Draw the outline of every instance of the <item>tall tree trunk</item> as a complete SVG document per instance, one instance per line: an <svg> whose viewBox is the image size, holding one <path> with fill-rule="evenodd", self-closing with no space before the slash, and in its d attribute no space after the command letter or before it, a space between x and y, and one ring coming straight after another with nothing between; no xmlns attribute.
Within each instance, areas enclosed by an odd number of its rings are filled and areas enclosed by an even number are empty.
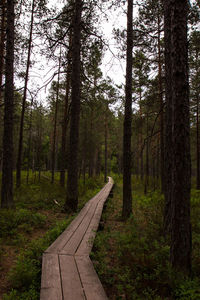
<svg viewBox="0 0 200 300"><path fill-rule="evenodd" d="M145 185L144 194L147 194L148 190L149 182L149 137L148 139L149 131L149 119L148 121L149 117L148 113L147 111L146 118L146 130L147 134L146 145L146 157L145 174Z"/></svg>
<svg viewBox="0 0 200 300"><path fill-rule="evenodd" d="M68 173L67 188L67 196L65 204L65 209L68 210L76 211L78 206L78 163L79 129L80 107L80 57L81 35L81 17L83 1L81 0L75 0L75 5L73 25L73 36L72 59L72 84L71 82L72 90L71 117L70 128L70 134L69 157Z"/></svg>
<svg viewBox="0 0 200 300"><path fill-rule="evenodd" d="M165 196L164 221L164 229L165 233L169 233L171 224L171 208L172 186L172 157L173 153L172 146L172 89L171 84L172 86L171 77L171 36L171 0L167 0L169 1L164 1L164 31L165 53L165 98L166 102L165 125L165 176L164 174L165 180L165 188L164 192Z"/></svg>
<svg viewBox="0 0 200 300"><path fill-rule="evenodd" d="M86 156L87 146L88 139L87 132L88 132L87 129L87 118L85 118L84 127L84 136L83 151L83 158L84 162L83 167L83 173L84 185L85 187L86 179L86 164L87 154Z"/></svg>
<svg viewBox="0 0 200 300"><path fill-rule="evenodd" d="M164 154L164 112L163 101L162 74L162 70L161 51L161 39L160 35L161 31L160 16L158 13L158 46L157 44L158 50L158 74L159 92L160 112L160 154L161 158L160 160L161 166L160 164L161 180L161 190L164 194L164 182L165 184L164 175L164 161L165 163Z"/></svg>
<svg viewBox="0 0 200 300"><path fill-rule="evenodd" d="M14 6L14 0L7 0L7 11L6 46L6 61L5 68L6 66L5 75L5 99L4 122L3 145L3 165L2 174L1 205L2 208L10 208L14 206L13 197L13 111L14 91L14 87L13 78L14 72L13 68L14 62Z"/></svg>
<svg viewBox="0 0 200 300"><path fill-rule="evenodd" d="M31 17L30 30L28 45L28 52L26 70L25 81L23 97L22 102L22 108L21 115L20 128L19 137L18 152L16 170L16 187L20 187L21 183L21 166L23 147L23 136L24 118L26 106L27 89L29 76L30 61L32 44L33 24L34 18L34 14L35 0L33 0L32 5Z"/></svg>
<svg viewBox="0 0 200 300"><path fill-rule="evenodd" d="M104 131L105 145L104 160L105 165L104 168L104 181L106 184L107 180L108 166L108 164L107 166L108 156L108 140L107 142L108 138L108 126L107 113L108 107L106 104L105 118Z"/></svg>
<svg viewBox="0 0 200 300"><path fill-rule="evenodd" d="M56 97L55 105L54 122L53 140L52 150L51 159L52 157L51 164L51 182L53 185L54 181L55 164L56 144L56 138L57 124L58 106L59 94L60 76L61 58L61 48L60 51L59 61L58 74L58 78L57 82Z"/></svg>
<svg viewBox="0 0 200 300"><path fill-rule="evenodd" d="M62 128L62 132L61 151L61 157L62 161L60 175L60 185L64 187L65 183L65 178L66 160L66 145L67 135L67 131L69 116L69 101L70 83L70 75L69 66L68 64L67 77L66 84L65 103L64 114Z"/></svg>
<svg viewBox="0 0 200 300"><path fill-rule="evenodd" d="M69 95L70 91L71 71L71 47L72 41L71 43L72 37L72 33L70 30L69 46L68 57L67 72L66 83L65 102L64 113L62 127L62 132L61 151L61 157L62 161L60 175L60 185L64 187L65 183L65 178L66 158L66 148L67 130L69 118Z"/></svg>
<svg viewBox="0 0 200 300"><path fill-rule="evenodd" d="M31 107L30 117L29 122L30 122L29 125L29 132L28 145L27 160L27 171L26 182L28 185L29 181L29 177L30 161L31 146L32 140L32 116L33 108L32 110L33 104L33 98L32 98L30 107Z"/></svg>
<svg viewBox="0 0 200 300"><path fill-rule="evenodd" d="M171 239L170 258L173 268L184 273L184 274L189 275L191 271L191 235L190 212L191 165L190 162L190 137L189 114L189 95L188 72L187 34L188 1L185 0L172 1L171 12L171 51L172 73L172 92L173 114L173 157L172 180L173 184L172 193L172 208Z"/></svg>
<svg viewBox="0 0 200 300"><path fill-rule="evenodd" d="M90 139L89 156L89 170L88 174L90 178L91 177L93 176L92 172L93 168L93 164L94 148L94 136L93 129L94 131L93 125L94 113L93 104L91 104L90 109L91 107L90 120Z"/></svg>
<svg viewBox="0 0 200 300"><path fill-rule="evenodd" d="M131 128L132 122L132 64L133 56L132 52L133 48L133 0L128 0L127 24L127 41L126 74L126 85L125 90L126 94L125 105L124 128L123 145L123 201L122 218L127 219L132 212L132 198L131 175L131 142L132 126Z"/></svg>
<svg viewBox="0 0 200 300"><path fill-rule="evenodd" d="M144 162L143 155L144 149L143 145L141 145L140 158L140 179L143 183L144 177Z"/></svg>
<svg viewBox="0 0 200 300"><path fill-rule="evenodd" d="M1 7L1 16L0 33L0 103L1 105L2 89L3 77L4 61L5 43L5 38L6 36L5 32L6 18L5 16L6 12L6 4L5 0L2 0Z"/></svg>
<svg viewBox="0 0 200 300"><path fill-rule="evenodd" d="M196 121L196 149L197 165L196 182L196 187L199 191L200 189L200 138L199 121L199 92L197 86L196 89L195 95L196 99L197 114ZM198 75L200 71L200 66L196 64L195 73L196 71L196 76L195 76L198 83ZM196 63L198 62L199 56L199 49L196 49L195 53Z"/></svg>
<svg viewBox="0 0 200 300"><path fill-rule="evenodd" d="M199 95L197 93L197 109L196 126L196 151L197 161L197 165L196 182L196 187L199 191L200 189L200 142L199 125Z"/></svg>

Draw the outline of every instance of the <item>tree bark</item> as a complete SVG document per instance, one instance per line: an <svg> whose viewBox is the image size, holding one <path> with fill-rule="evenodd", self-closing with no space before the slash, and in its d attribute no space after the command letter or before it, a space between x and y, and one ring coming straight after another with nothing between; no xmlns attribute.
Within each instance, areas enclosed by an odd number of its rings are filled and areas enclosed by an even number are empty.
<svg viewBox="0 0 200 300"><path fill-rule="evenodd" d="M78 206L78 159L79 137L79 130L80 108L80 57L81 35L81 17L83 1L81 0L76 0L75 5L73 25L73 30L72 65L72 80L71 84L72 88L71 116L70 129L70 135L69 158L68 174L67 187L67 196L65 204L65 209L68 210L76 211Z"/></svg>
<svg viewBox="0 0 200 300"><path fill-rule="evenodd" d="M5 104L4 117L4 122L3 145L3 157L2 180L2 184L1 197L2 195L1 206L3 208L11 208L14 206L13 197L13 114L14 104L13 106L14 98L14 87L13 78L14 72L13 68L14 62L14 17L15 19L14 10L14 0L7 0L7 11L6 46L6 52L5 89L5 96L4 100Z"/></svg>
<svg viewBox="0 0 200 300"><path fill-rule="evenodd" d="M32 98L30 107L31 107L29 123L29 131L28 144L27 159L27 171L26 182L28 185L29 181L29 177L30 161L31 148L32 138L32 122L33 106L33 98Z"/></svg>
<svg viewBox="0 0 200 300"><path fill-rule="evenodd" d="M0 103L1 105L2 89L3 77L4 61L5 43L5 36L6 38L5 30L6 20L5 16L6 12L5 7L6 9L6 4L5 0L2 0L1 7L1 16L0 39Z"/></svg>
<svg viewBox="0 0 200 300"><path fill-rule="evenodd" d="M196 98L197 96L197 101L196 106L197 104L197 109L196 126L196 151L197 161L197 165L196 182L196 186L197 190L200 190L200 142L199 125L199 96L197 93Z"/></svg>
<svg viewBox="0 0 200 300"><path fill-rule="evenodd" d="M55 110L54 117L54 123L53 140L52 150L51 159L52 157L51 166L51 182L53 185L54 181L55 163L56 145L56 138L57 124L58 106L59 94L60 76L61 58L61 51L60 49L59 63L58 72L58 76L56 92Z"/></svg>
<svg viewBox="0 0 200 300"><path fill-rule="evenodd" d="M26 106L27 89L29 76L30 61L32 44L33 24L34 18L34 14L35 0L33 0L32 5L31 15L30 34L29 32L28 51L27 61L26 70L25 81L23 97L22 102L22 107L20 125L20 131L19 136L18 153L17 159L16 174L16 186L17 188L20 187L21 183L21 165L22 161L23 143L23 136L24 118Z"/></svg>
<svg viewBox="0 0 200 300"><path fill-rule="evenodd" d="M164 194L164 185L165 181L164 176L164 164L165 160L164 155L164 117L163 98L163 91L162 84L163 86L162 79L162 71L161 52L161 38L160 33L161 31L160 16L158 13L158 45L157 43L158 51L158 80L159 92L160 112L160 154L161 158L160 160L161 166L160 164L161 182L161 190Z"/></svg>
<svg viewBox="0 0 200 300"><path fill-rule="evenodd" d="M191 271L191 235L190 212L191 165L190 162L190 137L189 114L189 95L188 72L187 34L188 0L171 0L171 41L172 85L173 120L173 125L172 129L173 135L173 155L172 180L173 184L172 193L172 207L171 230L171 236L170 259L173 268L184 273L185 275L189 275Z"/></svg>
<svg viewBox="0 0 200 300"><path fill-rule="evenodd" d="M104 170L104 181L106 184L107 180L108 166L108 164L107 166L108 156L108 126L107 113L108 107L106 103L105 119L104 129L104 133L105 145L104 160L104 165L105 163Z"/></svg>
<svg viewBox="0 0 200 300"><path fill-rule="evenodd" d="M60 185L64 187L65 183L65 178L66 158L66 146L67 132L69 117L69 95L70 91L71 73L71 54L72 56L71 49L72 44L71 46L72 34L70 30L69 45L68 57L67 72L66 84L65 103L64 112L62 128L62 135L61 150L61 154L62 162L60 174Z"/></svg>
<svg viewBox="0 0 200 300"><path fill-rule="evenodd" d="M131 175L131 144L132 126L131 128L132 122L132 64L133 56L132 52L133 48L133 0L128 0L127 24L127 46L126 69L126 84L125 91L126 95L125 104L124 129L123 142L123 201L122 218L127 219L131 215L132 211L132 198Z"/></svg>
<svg viewBox="0 0 200 300"><path fill-rule="evenodd" d="M171 220L171 208L172 186L172 159L173 155L172 146L172 89L171 84L172 86L171 69L171 4L170 0L164 2L164 31L165 53L165 99L166 103L165 124L165 172L165 186L164 193L165 197L164 220L164 230L166 234L170 232Z"/></svg>
<svg viewBox="0 0 200 300"><path fill-rule="evenodd" d="M147 136L146 141L146 157L145 174L145 183L144 194L147 194L148 190L149 182L149 137L148 139L149 131L149 114L147 111L146 118L146 132Z"/></svg>

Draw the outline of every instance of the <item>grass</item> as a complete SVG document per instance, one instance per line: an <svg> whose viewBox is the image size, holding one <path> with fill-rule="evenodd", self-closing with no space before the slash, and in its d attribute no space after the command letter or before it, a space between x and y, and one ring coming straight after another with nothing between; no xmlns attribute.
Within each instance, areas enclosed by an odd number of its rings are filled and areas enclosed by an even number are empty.
<svg viewBox="0 0 200 300"><path fill-rule="evenodd" d="M67 215L63 211L65 201L66 189L59 186L59 174L55 173L55 184L50 184L50 173L46 173L39 179L35 174L31 174L28 186L26 183L26 175L24 171L22 178L22 184L20 188L14 191L15 210L0 210L0 269L1 273L0 278L0 299L7 300L38 300L40 287L42 254L45 250L61 233L76 215ZM92 179L87 179L85 185L80 178L79 187L79 210L94 195L98 192L103 185L103 177Z"/></svg>
<svg viewBox="0 0 200 300"><path fill-rule="evenodd" d="M190 279L183 278L179 273L178 276L173 272L169 263L169 240L163 237L163 225L162 215L164 200L162 195L157 191L151 191L146 195L143 194L143 188L141 183L135 179L133 183L133 215L125 223L121 221L122 199L122 180L118 178L114 193L114 197L109 200L107 207L103 214L103 218L105 225L103 231L99 231L96 238L91 256L94 262L95 267L103 284L109 299L112 300L122 299L135 300L150 299L154 300L165 299L190 299L195 300L200 299L200 258L199 254L200 242L200 223L199 219L200 209L200 192L192 189L191 206L191 213L193 233L193 275Z"/></svg>

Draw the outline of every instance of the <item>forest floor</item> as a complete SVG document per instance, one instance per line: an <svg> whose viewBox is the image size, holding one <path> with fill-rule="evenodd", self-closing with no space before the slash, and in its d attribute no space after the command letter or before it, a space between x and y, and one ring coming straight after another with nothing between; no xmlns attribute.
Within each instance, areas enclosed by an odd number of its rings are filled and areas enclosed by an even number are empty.
<svg viewBox="0 0 200 300"><path fill-rule="evenodd" d="M144 196L143 186L139 180L134 179L133 184L133 214L126 222L122 222L121 218L122 204L122 180L119 178L115 178L116 185L114 189L114 197L109 199L107 206L103 214L102 220L104 224L104 230L98 231L91 256L97 272L108 296L109 300L118 300L122 299L131 300L138 300L147 299L158 300L165 299L200 300L200 257L199 253L200 245L200 223L199 219L200 211L200 191L192 190L191 209L191 214L193 234L193 271L192 278L185 278L180 274L175 274L171 269L169 262L169 237L164 238L162 216L164 200L160 192L149 189L148 193Z"/></svg>
<svg viewBox="0 0 200 300"><path fill-rule="evenodd" d="M91 256L97 272L110 300L118 300L122 299L131 300L151 299L156 300L165 299L200 300L200 257L199 253L200 245L200 191L192 189L191 206L191 213L193 236L193 271L192 278L184 278L179 274L174 274L170 267L169 260L169 238L164 238L162 223L162 216L164 199L160 192L149 187L148 193L144 195L142 182L133 177L133 215L125 222L121 221L122 199L122 178L112 175L115 181L114 196L108 200L102 218L103 230L98 230ZM66 190L59 185L59 175L56 173L54 185L49 182L50 174L46 174L39 180L35 175L31 177L29 185L23 183L20 189L15 190L15 210L0 210L0 300L39 300L42 254L47 247L54 241L72 220L74 216L64 214L62 210L65 200ZM99 179L87 179L85 186L81 180L79 186L79 210L103 185L103 177Z"/></svg>
<svg viewBox="0 0 200 300"><path fill-rule="evenodd" d="M63 214L63 206L65 201L66 189L61 187L59 183L59 174L56 174L54 184L50 184L50 173L47 173L39 179L34 173L30 178L28 186L25 182L25 172L21 187L14 192L16 210L0 210L0 300L38 300L39 296L42 254L44 251L60 234L72 220L75 216ZM103 177L96 180L87 180L85 186L81 180L79 183L79 210L92 196L96 194L103 185Z"/></svg>

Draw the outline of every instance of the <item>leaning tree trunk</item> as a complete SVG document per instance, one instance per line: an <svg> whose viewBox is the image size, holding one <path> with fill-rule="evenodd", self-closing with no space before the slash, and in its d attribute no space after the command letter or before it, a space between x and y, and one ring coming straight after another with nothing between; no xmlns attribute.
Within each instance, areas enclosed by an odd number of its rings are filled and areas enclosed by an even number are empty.
<svg viewBox="0 0 200 300"><path fill-rule="evenodd" d="M2 174L1 207L4 208L10 208L14 206L13 197L13 112L14 104L13 106L14 94L14 89L13 76L14 72L13 68L14 62L14 0L7 0L7 11L6 46L6 53L5 76L5 94L4 101L5 105L4 114L4 122L3 145L3 163Z"/></svg>
<svg viewBox="0 0 200 300"><path fill-rule="evenodd" d="M172 191L172 205L171 228L171 236L170 259L173 268L184 273L184 274L189 275L191 271L191 235L190 212L191 165L190 162L190 143L189 108L189 95L188 72L187 34L188 0L171 0L172 5L171 8L171 61L172 71L171 75L172 79L172 92L173 114L173 156L172 179L173 184Z"/></svg>
<svg viewBox="0 0 200 300"><path fill-rule="evenodd" d="M123 145L123 201L122 218L127 219L132 212L132 198L131 175L131 140L132 130L131 126L132 122L132 64L133 56L132 52L133 48L133 0L128 0L127 24L127 46L126 69L126 85L125 90L126 94L125 105L124 128Z"/></svg>
<svg viewBox="0 0 200 300"><path fill-rule="evenodd" d="M21 113L20 130L19 136L18 153L17 159L16 174L16 187L20 187L21 183L21 165L22 161L23 143L23 134L24 120L26 105L27 89L28 85L29 71L31 60L30 62L32 44L33 24L34 18L34 14L35 0L33 0L32 5L31 17L31 21L28 46L28 53L26 69L25 80L24 90L22 102L22 109Z"/></svg>
<svg viewBox="0 0 200 300"><path fill-rule="evenodd" d="M79 137L79 130L80 108L80 57L81 35L81 17L83 1L81 0L75 0L75 5L73 25L73 35L72 58L72 76L71 80L72 94L71 111L70 134L69 157L68 171L67 190L67 195L65 205L65 209L68 210L76 211L78 206L78 159Z"/></svg>

